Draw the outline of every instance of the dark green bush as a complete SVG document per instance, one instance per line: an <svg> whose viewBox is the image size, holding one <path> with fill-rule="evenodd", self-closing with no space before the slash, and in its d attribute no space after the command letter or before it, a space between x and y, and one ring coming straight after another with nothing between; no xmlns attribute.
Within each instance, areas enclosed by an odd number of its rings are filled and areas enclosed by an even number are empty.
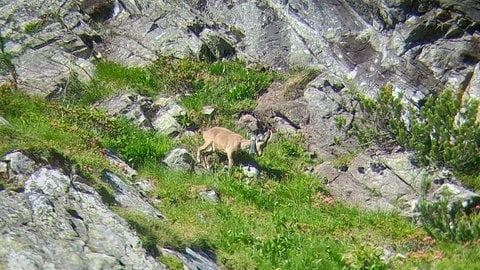
<svg viewBox="0 0 480 270"><path fill-rule="evenodd" d="M394 97L391 84L381 88L378 99L369 99L361 95L357 96L361 108L366 116L354 125L354 134L358 136L359 140L364 143L370 142L385 143L397 143L406 149L416 151L417 159L422 165L431 165L437 167L448 167L461 174L474 175L480 173L480 126L476 119L479 104L479 100L471 100L463 104L451 90L444 91L437 96L429 96L418 109L411 106L405 106L402 102L402 96Z"/></svg>
<svg viewBox="0 0 480 270"><path fill-rule="evenodd" d="M434 203L424 202L420 203L419 207L421 214L420 218L425 229L430 235L436 239L464 243L462 242L474 241L480 238L480 214L476 212L476 208L473 213L468 215L464 212L463 208L460 204L450 203L446 200L442 200Z"/></svg>

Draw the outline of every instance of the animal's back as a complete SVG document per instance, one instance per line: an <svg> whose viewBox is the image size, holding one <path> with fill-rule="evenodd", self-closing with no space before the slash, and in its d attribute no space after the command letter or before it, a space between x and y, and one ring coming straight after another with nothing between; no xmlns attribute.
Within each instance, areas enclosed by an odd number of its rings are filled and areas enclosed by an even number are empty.
<svg viewBox="0 0 480 270"><path fill-rule="evenodd" d="M207 138L214 138L218 136L220 134L236 134L236 133L228 129L221 127L213 127L203 133L203 137L206 139Z"/></svg>
<svg viewBox="0 0 480 270"><path fill-rule="evenodd" d="M220 149L225 150L227 149L224 149L228 146L235 147L233 148L238 147L237 144L239 144L244 138L240 135L226 128L220 127L214 127L202 133L205 140L211 139L211 140L215 141L214 149L222 148ZM226 145L220 145L220 143L224 144Z"/></svg>

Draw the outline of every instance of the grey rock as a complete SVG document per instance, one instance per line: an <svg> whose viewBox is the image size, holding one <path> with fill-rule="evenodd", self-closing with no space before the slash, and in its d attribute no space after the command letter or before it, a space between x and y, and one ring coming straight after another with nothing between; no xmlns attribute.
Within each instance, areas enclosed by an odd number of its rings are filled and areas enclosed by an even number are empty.
<svg viewBox="0 0 480 270"><path fill-rule="evenodd" d="M178 122L172 115L167 112L168 113L161 113L157 114L153 120L152 125L157 132L161 134L168 135L173 137L177 135L182 131L182 127L181 126Z"/></svg>
<svg viewBox="0 0 480 270"><path fill-rule="evenodd" d="M461 208L467 211L474 207L480 203L480 195L465 188L457 184L453 183L444 183L438 189L434 191L432 195L435 200L447 200L451 204L456 204L461 206Z"/></svg>
<svg viewBox="0 0 480 270"><path fill-rule="evenodd" d="M155 186L152 180L145 179L141 179L137 181L135 181L135 186L138 188L142 195L145 194L146 194L154 190L155 188Z"/></svg>
<svg viewBox="0 0 480 270"><path fill-rule="evenodd" d="M219 202L219 196L217 192L215 190L211 189L207 189L199 192L200 197L206 201L214 203Z"/></svg>
<svg viewBox="0 0 480 270"><path fill-rule="evenodd" d="M291 1L241 2L229 3L217 0L206 3L196 1L184 2L152 1L147 0L131 1L81 1L79 11L77 3L61 3L53 1L32 4L27 1L11 1L2 6L0 17L4 51L13 55L13 68L2 73L0 81L14 80L18 82L19 87L31 93L45 96L63 86L71 71L87 79L92 73L87 63L78 59L87 59L99 52L106 58L130 66L143 66L163 55L182 57L193 55L200 57L208 55L216 59L236 55L252 63L258 63L275 68L288 69L298 66L322 67L341 77L346 78L362 91L375 94L380 86L389 82L409 96L421 98L446 86L463 90L478 58L478 30L480 29L478 3L474 0L457 3L447 0L435 2L387 1ZM91 18L102 21L103 27L95 28ZM25 30L27 25L34 30Z"/></svg>
<svg viewBox="0 0 480 270"><path fill-rule="evenodd" d="M105 206L100 197L93 188L87 185L86 181L77 176L71 178L58 170L40 167L32 173L25 175L25 193L18 193L7 191L0 191L0 225L2 245L0 247L0 264L6 269L87 269L118 269L122 268L165 269L165 267L147 254L141 245L140 239L130 228L128 223Z"/></svg>
<svg viewBox="0 0 480 270"><path fill-rule="evenodd" d="M178 251L166 248L162 248L162 254L167 255L174 256L180 259L183 263L185 269L192 270L200 269L205 270L215 270L220 268L215 264L215 256L209 252L201 251L196 251L190 248L186 248L185 251Z"/></svg>
<svg viewBox="0 0 480 270"><path fill-rule="evenodd" d="M95 106L105 109L109 115L117 117L123 116L130 120L135 124L143 129L152 130L164 135L175 136L182 132L183 130L176 118L186 115L186 111L171 98L160 98L153 102L152 99L147 97L136 94L122 93L103 101L95 103Z"/></svg>
<svg viewBox="0 0 480 270"><path fill-rule="evenodd" d="M127 209L139 211L148 216L156 218L164 218L163 214L162 214L150 204L147 202L146 198L141 196L141 195L133 186L122 179L117 175L109 171L105 171L102 175L102 180L109 184L115 191L115 200L118 204L120 206Z"/></svg>
<svg viewBox="0 0 480 270"><path fill-rule="evenodd" d="M179 134L183 131L182 127L177 120L177 119L186 115L185 109L179 105L175 99L170 97L161 97L154 101L152 110L157 112L151 118L153 128L159 133L164 135L175 136Z"/></svg>
<svg viewBox="0 0 480 270"><path fill-rule="evenodd" d="M82 37L90 35L94 30L90 28L85 28L80 16L76 16L78 11L74 2L63 3L52 1L33 2L23 1L10 1L3 4L0 13L0 21L5 22L1 24L0 29L2 40L2 53L13 55L8 64L10 68L0 74L0 82L12 81L16 82L18 88L33 95L46 96L64 86L69 77L75 74L82 80L92 78L93 64L83 60L91 55L92 47L82 41ZM76 44L74 51L69 44ZM77 55L79 51L85 52Z"/></svg>
<svg viewBox="0 0 480 270"><path fill-rule="evenodd" d="M343 85L374 98L383 84L392 83L396 92L404 92L405 102L416 103L431 94L447 88L457 89L468 97L477 96L479 47L480 14L477 0L455 1L450 0L430 1L355 1L351 0L325 1L274 0L264 1L157 1L143 0L60 2L51 0L36 2L22 1L4 1L0 13L0 31L2 39L2 52L13 57L0 67L0 83L16 82L19 89L33 95L59 97L68 89L69 75L76 74L82 80L88 80L93 74L92 56L101 53L105 59L131 66L147 65L162 55L208 57L219 59L233 54L253 65L258 64L285 71L299 66L318 68L324 73L298 92L298 98L287 99L281 85L275 83L259 100L254 114L276 130L300 132L306 136L310 149L326 159L338 156L340 150L331 146L334 141L354 144L346 135L347 130L339 130L335 125L335 119L343 116L349 124L355 116L354 102L345 99L344 89L335 85ZM174 136L182 131L175 118L179 110L160 110L143 103L118 100L118 105L126 101L121 111L141 127L151 129L153 122L158 132ZM101 24L90 21L101 13ZM383 190L382 184L377 183L377 189Z"/></svg>
<svg viewBox="0 0 480 270"><path fill-rule="evenodd" d="M183 148L175 148L163 159L163 163L168 167L175 170L190 171L191 171L195 170L196 160L187 150Z"/></svg>
<svg viewBox="0 0 480 270"><path fill-rule="evenodd" d="M205 106L202 108L202 112L205 116L206 115L210 116L211 115L215 112L215 108L212 106L211 106L207 105L209 106Z"/></svg>
<svg viewBox="0 0 480 270"><path fill-rule="evenodd" d="M466 189L460 185L454 184L455 180L448 176L439 177L439 173L431 172L424 168L419 168L411 163L411 153L396 153L392 154L376 154L370 155L360 154L349 163L346 169L337 168L329 161L315 167L315 173L322 175L328 179L327 186L333 196L351 205L361 206L366 209L375 210L398 210L405 216L414 217L418 214L417 203L423 200L434 202L442 198L447 200L451 203L458 203L467 210L480 201L480 195Z"/></svg>
<svg viewBox="0 0 480 270"><path fill-rule="evenodd" d="M123 174L128 177L131 178L137 175L138 174L136 170L134 169L124 161L121 159L111 151L107 150L105 154L111 164L120 169Z"/></svg>
<svg viewBox="0 0 480 270"><path fill-rule="evenodd" d="M117 117L123 116L131 120L135 124L140 127L146 129L151 129L152 125L146 114L151 108L151 99L142 96L137 94L122 93L108 99L104 101L98 102L95 106L105 109L109 115Z"/></svg>
<svg viewBox="0 0 480 270"><path fill-rule="evenodd" d="M242 129L246 130L251 133L253 134L258 132L259 130L259 121L251 114L243 114L236 122L236 127Z"/></svg>
<svg viewBox="0 0 480 270"><path fill-rule="evenodd" d="M23 186L27 176L37 169L37 167L34 160L19 151L14 151L3 156L3 160L8 160L9 162L8 167L9 165L9 182L15 185L19 186Z"/></svg>
<svg viewBox="0 0 480 270"><path fill-rule="evenodd" d="M258 178L260 175L260 170L255 167L251 165L246 165L248 166L242 166L242 171L244 175L248 178Z"/></svg>
<svg viewBox="0 0 480 270"><path fill-rule="evenodd" d="M304 98L302 97L292 100L288 100L284 94L284 86L279 83L273 83L269 88L266 93L259 97L256 108L255 108L254 112L260 119L276 129L282 130L287 129L298 129L303 126L307 125L309 121L309 117L307 109L307 104ZM284 125L289 127L287 128L283 128Z"/></svg>
<svg viewBox="0 0 480 270"><path fill-rule="evenodd" d="M325 164L321 165L315 169L316 173L327 176L328 182L327 187L333 196L349 204L359 206L366 209L373 210L389 211L396 209L395 203L402 197L410 193L410 187L401 180L396 177L394 173L389 170L378 169L373 165L375 161L371 157L361 154L353 160L347 168L337 168L332 164ZM333 178L328 177L330 174Z"/></svg>

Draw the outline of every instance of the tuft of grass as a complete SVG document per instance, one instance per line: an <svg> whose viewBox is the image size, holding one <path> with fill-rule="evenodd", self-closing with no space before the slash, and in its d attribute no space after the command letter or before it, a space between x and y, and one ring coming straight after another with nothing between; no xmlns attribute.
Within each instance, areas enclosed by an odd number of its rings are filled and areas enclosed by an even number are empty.
<svg viewBox="0 0 480 270"><path fill-rule="evenodd" d="M227 126L232 124L232 116L239 113L252 111L256 104L256 99L260 94L266 90L276 75L268 71L251 68L246 68L243 63L238 61L222 61L213 63L208 66L200 76L194 92L189 95L185 95L181 100L183 105L190 111L190 116L192 121L197 126L208 125L216 122L220 122ZM202 108L208 105L213 106L216 110L214 117L216 119L206 119L202 112Z"/></svg>
<svg viewBox="0 0 480 270"><path fill-rule="evenodd" d="M275 136L270 141L264 151L264 154L258 158L260 165L267 174L278 179L288 176L288 174L296 173L303 173L307 166L320 162L322 160L313 160L310 155L306 150L306 142L302 135L290 133L275 133Z"/></svg>
<svg viewBox="0 0 480 270"><path fill-rule="evenodd" d="M28 23L24 26L24 30L26 33L33 34L39 32L44 28L46 21L45 19L37 19L39 20L35 20Z"/></svg>
<svg viewBox="0 0 480 270"><path fill-rule="evenodd" d="M97 63L95 77L90 83L82 83L73 75L65 84L67 100L72 100L85 106L120 92L134 92L151 97L168 94L170 95L181 94L181 103L187 110L187 115L182 121L186 127L197 127L221 123L227 126L232 126L232 115L252 111L256 104L256 98L267 89L273 79L279 76L275 73L261 68L247 68L244 63L239 60L220 61L211 63L203 62L190 58L178 59L171 57L161 57L156 61L147 67L124 67L116 63L108 61L101 61ZM216 108L215 114L210 118L202 114L203 107L208 105Z"/></svg>
<svg viewBox="0 0 480 270"><path fill-rule="evenodd" d="M102 139L103 145L109 149L117 153L132 166L138 168L150 163L159 163L169 150L173 148L174 144L173 140L166 135L159 134L153 131L143 130L139 129L132 123L125 119L117 119L115 122L115 127L108 131Z"/></svg>

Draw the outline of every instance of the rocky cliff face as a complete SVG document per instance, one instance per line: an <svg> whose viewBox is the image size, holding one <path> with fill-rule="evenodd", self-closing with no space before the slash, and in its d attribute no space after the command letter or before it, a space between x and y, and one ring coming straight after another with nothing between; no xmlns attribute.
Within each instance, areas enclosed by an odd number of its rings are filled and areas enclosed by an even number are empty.
<svg viewBox="0 0 480 270"><path fill-rule="evenodd" d="M259 1L130 1L126 0L80 1L54 1L44 0L35 2L23 1L1 1L0 6L2 66L0 81L13 80L25 91L45 96L55 90L73 71L86 80L93 72L90 60L100 53L104 58L130 65L143 65L163 54L171 54L181 57L191 55L215 59L235 55L254 63L260 63L274 68L287 69L297 66L319 67L349 80L372 95L380 85L390 82L400 91L405 91L413 99L420 99L431 92L450 87L461 90L469 90L478 79L478 62L480 58L480 19L479 1L473 0L460 2L447 0L435 1L281 1L277 0Z"/></svg>

